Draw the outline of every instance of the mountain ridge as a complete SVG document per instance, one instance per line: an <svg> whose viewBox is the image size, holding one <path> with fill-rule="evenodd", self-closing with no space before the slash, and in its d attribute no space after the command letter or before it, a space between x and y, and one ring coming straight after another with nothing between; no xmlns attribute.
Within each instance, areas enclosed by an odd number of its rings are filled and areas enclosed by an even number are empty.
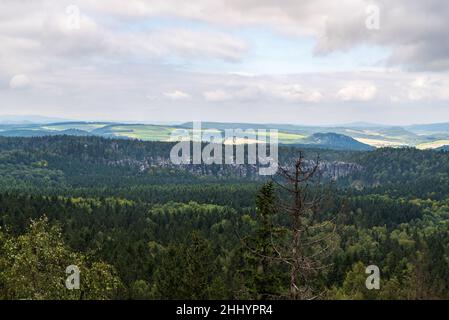
<svg viewBox="0 0 449 320"><path fill-rule="evenodd" d="M374 147L414 147L424 149L435 149L443 145L449 144L449 123L405 126L387 126L363 123L354 123L343 126L328 127L320 126L306 126L290 124L265 124L210 122L202 122L201 127L205 130L215 129L223 133L225 129L264 130L277 129L279 134L279 143L294 145L315 145L324 148L343 148L368 150L367 146ZM2 118L0 115L0 135L7 136L34 136L57 135L94 135L124 139L137 139L147 141L171 141L171 133L177 129L187 129L191 134L193 122L188 122L172 125L134 123L126 123L103 121L64 121L60 122L9 124L1 123ZM335 134L333 135L323 136L319 134ZM323 144L322 139L326 140Z"/></svg>

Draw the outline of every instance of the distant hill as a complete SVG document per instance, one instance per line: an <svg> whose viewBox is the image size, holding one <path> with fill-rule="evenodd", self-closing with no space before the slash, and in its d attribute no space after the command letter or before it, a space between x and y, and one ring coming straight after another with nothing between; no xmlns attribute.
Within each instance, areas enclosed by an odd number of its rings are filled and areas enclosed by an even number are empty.
<svg viewBox="0 0 449 320"><path fill-rule="evenodd" d="M265 130L276 129L279 134L279 143L287 145L317 146L321 148L356 150L372 150L369 146L378 148L383 147L415 147L419 149L435 149L449 144L449 123L440 123L424 125L398 126L387 126L360 122L337 126L313 126L289 124L261 123L235 123L213 122L201 122L202 130L215 129L222 133L227 129L258 130ZM35 123L29 123L25 121L35 119L31 116L20 119L15 116L0 116L0 136L26 137L51 135L94 135L104 137L122 139L136 139L146 141L171 141L171 135L174 130L182 128L192 131L192 121L181 124L156 124L105 122L97 121L93 122L83 121L61 121L57 122L44 120L54 120L53 118L37 117ZM17 123L1 123L2 119L8 119Z"/></svg>
<svg viewBox="0 0 449 320"><path fill-rule="evenodd" d="M406 129L415 133L449 133L449 123L435 123L433 124L422 124L406 126Z"/></svg>
<svg viewBox="0 0 449 320"><path fill-rule="evenodd" d="M333 127L340 127L359 128L376 128L385 127L383 128L391 127L391 125L384 125L375 123L365 122L353 122L349 123L330 126Z"/></svg>
<svg viewBox="0 0 449 320"><path fill-rule="evenodd" d="M52 136L59 135L82 136L86 136L93 135L88 132L82 130L74 129L70 129L58 131L40 130L36 130L16 129L18 130L0 131L0 136L9 137L37 137Z"/></svg>
<svg viewBox="0 0 449 320"><path fill-rule="evenodd" d="M440 151L449 151L449 145L446 145L442 146L438 148L437 148L433 150Z"/></svg>
<svg viewBox="0 0 449 320"><path fill-rule="evenodd" d="M365 151L374 150L375 148L369 145L360 142L348 136L340 134L334 133L316 133L304 139L303 143L313 145L317 147L325 148L337 150L350 150Z"/></svg>
<svg viewBox="0 0 449 320"><path fill-rule="evenodd" d="M0 115L0 124L43 124L52 122L56 122L69 121L69 120L61 118L52 117L48 117L36 115Z"/></svg>

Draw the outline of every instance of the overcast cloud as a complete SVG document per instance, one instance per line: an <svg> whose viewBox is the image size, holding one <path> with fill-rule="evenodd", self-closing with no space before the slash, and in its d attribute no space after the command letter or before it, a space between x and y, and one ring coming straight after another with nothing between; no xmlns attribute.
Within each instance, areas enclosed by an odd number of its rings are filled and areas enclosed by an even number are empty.
<svg viewBox="0 0 449 320"><path fill-rule="evenodd" d="M91 120L189 121L196 120L263 122L288 122L309 124L366 121L389 123L438 122L449 121L449 42L446 37L449 26L449 2L442 0L343 0L339 1L321 0L243 0L198 0L189 2L178 0L77 0L0 0L0 114L36 114L58 117Z"/></svg>

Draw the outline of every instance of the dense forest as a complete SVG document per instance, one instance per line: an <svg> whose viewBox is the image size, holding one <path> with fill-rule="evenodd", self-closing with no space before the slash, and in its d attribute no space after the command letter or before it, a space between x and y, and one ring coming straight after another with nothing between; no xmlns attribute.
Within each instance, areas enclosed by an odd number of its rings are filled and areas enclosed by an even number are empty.
<svg viewBox="0 0 449 320"><path fill-rule="evenodd" d="M449 153L442 151L422 151L411 148L384 148L371 151L337 151L322 149L303 149L293 146L279 148L280 163L287 177L299 157L303 157L300 168L304 173L314 169L321 178L307 189L312 196L320 195L319 208L314 206L301 217L304 241L303 251L315 257L325 252L312 272L298 270L296 294L292 297L291 262L277 249L291 242L295 228L285 209L290 202L289 191L281 177L260 177L254 165L229 166L220 164L173 166L168 160L171 143L108 139L96 137L51 136L34 138L0 138L0 299L280 299L301 298L328 299L449 299ZM71 265L79 266L81 278L80 290L67 290L66 285L66 268ZM378 266L380 271L380 289L368 290L365 270L368 265Z"/></svg>

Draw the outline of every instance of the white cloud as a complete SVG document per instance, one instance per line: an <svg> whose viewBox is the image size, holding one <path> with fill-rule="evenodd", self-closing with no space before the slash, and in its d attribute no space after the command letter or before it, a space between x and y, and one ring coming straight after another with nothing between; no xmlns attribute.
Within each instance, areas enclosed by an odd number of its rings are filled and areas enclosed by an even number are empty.
<svg viewBox="0 0 449 320"><path fill-rule="evenodd" d="M100 12L106 12L112 15L137 19L158 16L173 16L191 20L232 27L249 26L268 26L282 33L294 36L310 36L317 39L315 53L326 54L340 50L345 51L361 44L371 44L385 46L391 49L391 55L387 58L388 63L414 69L449 70L449 43L446 38L449 27L449 3L445 0L397 0L393 1L379 0L341 0L337 1L321 0L263 0L228 1L216 0L200 0L187 2L183 0L153 0L149 1L129 0L125 4L120 0L100 1L84 0L86 6ZM365 27L369 14L366 10L371 6L378 6L380 15L380 30L371 30Z"/></svg>
<svg viewBox="0 0 449 320"><path fill-rule="evenodd" d="M256 76L250 77L232 75L192 73L185 71L144 67L138 65L129 67L124 74L122 70L100 70L79 68L63 69L46 76L32 76L33 83L32 90L21 91L0 89L0 113L10 113L10 107L21 112L77 119L123 121L190 121L196 119L206 121L284 122L304 124L346 122L358 120L377 122L434 122L449 118L447 91L445 101L443 87L449 88L449 75L434 75L393 72L386 77L384 72L355 72L297 75ZM377 88L376 98L369 100L343 100L336 97L340 90L353 84L356 88L373 86ZM413 100L408 96L413 82L420 77L427 78L433 89L420 100ZM313 92L321 92L320 103L310 102ZM211 97L222 101L218 104L206 99L205 92ZM391 97L395 97L395 101L391 102Z"/></svg>
<svg viewBox="0 0 449 320"><path fill-rule="evenodd" d="M291 84L279 83L272 79L268 80L263 80L254 76L249 79L245 76L240 76L241 84L234 83L225 90L221 89L203 92L203 95L206 101L213 102L233 101L248 102L255 102L263 100L284 102L289 103L298 103L305 102L314 103L322 101L324 97L319 90L305 88L299 84ZM246 82L242 80L246 78Z"/></svg>
<svg viewBox="0 0 449 320"><path fill-rule="evenodd" d="M159 59L161 64L166 58L211 59L219 59L233 62L241 59L248 52L248 44L243 40L224 32L201 29L176 28L169 26L163 26L156 28L146 28L142 26L130 31L127 25L120 21L121 12L108 15L109 9L98 5L92 10L92 2L77 1L80 15L79 28L68 28L69 15L64 4L54 0L37 0L25 3L20 1L2 0L0 16L0 72L11 76L20 73L44 72L48 69L58 68L62 65L91 64L115 64L137 59L154 63Z"/></svg>
<svg viewBox="0 0 449 320"><path fill-rule="evenodd" d="M10 88L13 89L24 89L30 87L31 83L31 81L27 76L23 74L20 74L13 77L12 77L9 83Z"/></svg>
<svg viewBox="0 0 449 320"><path fill-rule="evenodd" d="M230 93L220 89L219 90L215 90L209 91L204 92L203 95L206 100L210 102L219 102L231 100L234 98Z"/></svg>
<svg viewBox="0 0 449 320"><path fill-rule="evenodd" d="M436 100L449 100L449 81L446 79L437 78L430 76L419 76L411 81L408 86L407 91L407 95L408 99L412 101L429 100L429 101Z"/></svg>
<svg viewBox="0 0 449 320"><path fill-rule="evenodd" d="M320 91L312 89L305 89L302 85L298 84L282 84L270 88L269 91L273 97L282 99L289 102L310 102L314 103L319 102L324 98Z"/></svg>
<svg viewBox="0 0 449 320"><path fill-rule="evenodd" d="M174 90L176 91L168 92L164 93L164 96L172 100L185 100L190 98L190 95L184 92L179 90Z"/></svg>
<svg viewBox="0 0 449 320"><path fill-rule="evenodd" d="M240 60L248 48L247 44L243 41L226 34L217 32L193 31L181 29L161 29L151 32L147 35L140 37L129 43L136 49L145 49L149 52L154 52L160 56L167 55L177 55L193 57L209 57L232 61ZM124 39L126 43L126 37Z"/></svg>
<svg viewBox="0 0 449 320"><path fill-rule="evenodd" d="M44 57L42 64L51 61L54 55L87 55L97 53L122 54L141 53L163 56L167 54L194 57L210 57L234 61L241 59L248 52L248 44L231 33L242 26L263 26L291 36L310 36L318 41L314 52L321 54L347 50L362 44L373 44L388 48L391 53L387 59L387 63L413 69L432 70L449 70L449 43L447 39L449 4L444 0L398 0L394 1L376 0L342 0L338 1L318 0L281 0L248 0L244 1L200 0L189 2L182 0L129 0L125 3L121 0L77 0L76 4L80 10L80 28L74 31L67 28L66 4L55 0L39 0L31 1L3 0L0 13L1 55L8 53L15 65L27 55L23 50L25 46ZM181 28L170 28L137 32L129 32L130 21L142 25L151 18L162 16L203 22L218 27L193 29ZM380 30L366 29L367 7L376 4L380 10ZM210 31L225 26L230 32ZM27 63L36 67L37 61L28 61ZM20 55L16 60L11 53Z"/></svg>
<svg viewBox="0 0 449 320"><path fill-rule="evenodd" d="M301 108L301 116L311 109L311 119L323 109L323 119L339 116L357 117L357 113L345 115L339 109L361 107L376 111L389 110L392 100L397 105L406 105L417 110L426 104L443 106L425 113L438 119L445 115L449 98L449 43L446 39L449 26L449 2L441 0L369 0L343 0L339 1L317 0L227 0L199 0L192 2L181 0L75 0L80 10L80 29L67 28L66 2L54 0L35 0L31 1L1 0L0 19L0 94L2 105L35 113L34 106L40 106L39 112L65 117L70 114L102 117L107 113L123 120L144 113L149 104L155 104L167 113L157 113L158 118L169 120L176 116L187 120L212 114L213 102L221 102L223 109L234 117L252 119L259 110L264 122L277 115L278 108L289 112L285 118ZM354 72L271 75L251 66L253 54L265 54L268 62L271 52L257 52L257 40L268 41L281 34L302 42L305 35L316 41L315 54L325 54L348 50L362 44L379 45L389 52L387 63L395 66L394 73L377 66L378 72L358 73ZM373 3L380 6L380 30L372 31L365 28L366 6ZM175 114L170 110L176 103L190 106ZM24 91L8 90L27 86L32 89ZM27 80L11 80L20 75L26 75ZM282 44L283 38L275 39L273 43ZM409 69L441 71L436 73ZM281 45L274 50L284 50ZM332 56L324 62L332 62Z"/></svg>
<svg viewBox="0 0 449 320"><path fill-rule="evenodd" d="M338 91L337 98L343 101L370 101L376 97L378 91L377 87L371 84L350 83Z"/></svg>

